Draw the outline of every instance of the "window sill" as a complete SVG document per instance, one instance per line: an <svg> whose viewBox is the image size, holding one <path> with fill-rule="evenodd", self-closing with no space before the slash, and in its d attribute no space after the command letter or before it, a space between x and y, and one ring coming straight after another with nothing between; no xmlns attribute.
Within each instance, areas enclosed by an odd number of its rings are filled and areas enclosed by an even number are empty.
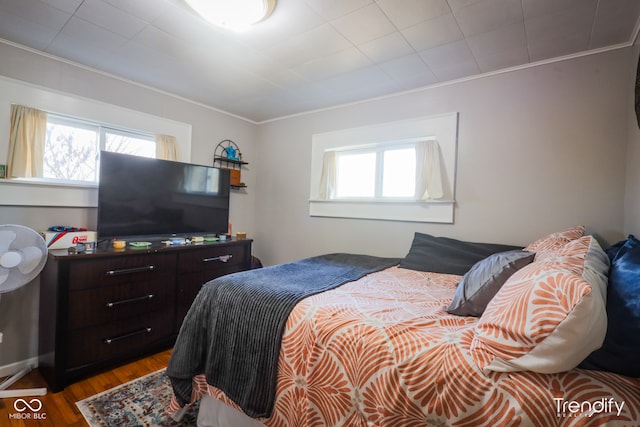
<svg viewBox="0 0 640 427"><path fill-rule="evenodd" d="M0 182L4 183L22 185L38 185L43 186L66 187L96 188L98 187L98 184L94 182L82 181L72 181L58 180L39 178L16 178L12 179L5 179Z"/></svg>
<svg viewBox="0 0 640 427"><path fill-rule="evenodd" d="M393 201L335 200L313 200L309 200L309 216L366 219L418 222L449 223L453 223L453 216L455 200L405 201Z"/></svg>
<svg viewBox="0 0 640 427"><path fill-rule="evenodd" d="M392 204L397 205L402 204L406 205L421 204L444 204L455 203L455 200L445 199L422 200L404 199L387 200L379 199L351 199L345 198L343 199L333 199L329 200L319 199L310 199L309 201L313 203L347 203L370 204Z"/></svg>
<svg viewBox="0 0 640 427"><path fill-rule="evenodd" d="M0 179L0 192L2 195L2 201L0 204L7 206L38 206L61 207L82 207L84 208L97 206L97 183L82 182L57 181L38 179Z"/></svg>

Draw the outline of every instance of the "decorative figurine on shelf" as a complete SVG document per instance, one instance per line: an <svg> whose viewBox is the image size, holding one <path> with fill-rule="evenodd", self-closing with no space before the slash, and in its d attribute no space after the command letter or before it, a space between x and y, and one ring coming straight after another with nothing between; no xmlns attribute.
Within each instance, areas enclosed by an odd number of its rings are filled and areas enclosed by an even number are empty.
<svg viewBox="0 0 640 427"><path fill-rule="evenodd" d="M234 147L229 146L224 149L225 154L227 159L237 161L238 159L236 155L236 149L232 148Z"/></svg>

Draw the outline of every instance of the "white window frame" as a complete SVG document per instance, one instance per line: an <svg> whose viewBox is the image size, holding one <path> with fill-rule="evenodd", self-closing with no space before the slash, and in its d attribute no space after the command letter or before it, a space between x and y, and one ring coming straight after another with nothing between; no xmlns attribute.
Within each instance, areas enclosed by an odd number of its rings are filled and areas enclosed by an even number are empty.
<svg viewBox="0 0 640 427"><path fill-rule="evenodd" d="M439 115L324 133L314 134L312 140L311 168L309 202L309 216L390 220L399 221L453 223L455 202L455 183L457 144L458 112ZM445 190L443 198L435 200L398 200L394 198L379 198L371 200L337 199L324 200L319 196L322 171L323 156L326 150L343 150L369 146L387 146L413 143L433 139L438 142L442 156L443 177Z"/></svg>

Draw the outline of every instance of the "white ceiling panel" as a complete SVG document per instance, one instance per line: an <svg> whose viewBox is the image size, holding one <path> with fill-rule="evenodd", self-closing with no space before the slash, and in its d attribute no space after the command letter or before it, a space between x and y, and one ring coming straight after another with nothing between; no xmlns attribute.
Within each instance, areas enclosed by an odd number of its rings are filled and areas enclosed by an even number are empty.
<svg viewBox="0 0 640 427"><path fill-rule="evenodd" d="M425 86L436 81L435 77L431 70L424 62L418 54L414 54L399 58L380 64L380 67L391 77L397 81L403 81L407 80L416 81L421 81L420 86Z"/></svg>
<svg viewBox="0 0 640 427"><path fill-rule="evenodd" d="M351 13L352 12L375 2L372 0L303 0L319 15L329 21Z"/></svg>
<svg viewBox="0 0 640 427"><path fill-rule="evenodd" d="M598 0L522 0L522 6L525 20L537 16L550 14L564 10L572 10L576 8L590 8L594 13L597 6Z"/></svg>
<svg viewBox="0 0 640 427"><path fill-rule="evenodd" d="M83 0L41 0L43 3L70 14L73 14L81 4L82 4Z"/></svg>
<svg viewBox="0 0 640 427"><path fill-rule="evenodd" d="M420 56L429 67L439 81L453 80L469 76L480 73L480 69L465 39L433 48L420 52Z"/></svg>
<svg viewBox="0 0 640 427"><path fill-rule="evenodd" d="M600 0L593 23L593 30L590 48L594 49L616 44L627 39L630 28L634 28L638 23L638 15L640 15L640 1L636 0L607 0L605 8L603 4L603 0Z"/></svg>
<svg viewBox="0 0 640 427"><path fill-rule="evenodd" d="M484 73L506 69L518 66L527 61L529 55L528 50L524 47L515 47L511 49L506 49L489 55L475 58L482 73Z"/></svg>
<svg viewBox="0 0 640 427"><path fill-rule="evenodd" d="M323 18L308 5L305 1L299 0L279 0L271 16L266 20L261 22L249 31L238 33L227 33L231 36L248 44L261 49L265 49L282 42L295 35L303 33L320 26L328 23L330 21ZM215 31L219 30L212 27Z"/></svg>
<svg viewBox="0 0 640 427"><path fill-rule="evenodd" d="M387 17L376 4L371 4L341 17L335 20L331 21L331 25L353 43L358 44L367 42L395 32L396 30Z"/></svg>
<svg viewBox="0 0 640 427"><path fill-rule="evenodd" d="M343 50L325 57L313 59L292 69L292 70L305 79L310 81L327 79L338 75L372 65L372 62L364 54L354 47Z"/></svg>
<svg viewBox="0 0 640 427"><path fill-rule="evenodd" d="M233 33L213 26L202 19L181 0L0 0L0 39L36 50L237 115L256 122L413 89L476 75L603 49L631 46L636 41L640 12L639 0L279 0L271 16L247 32Z"/></svg>
<svg viewBox="0 0 640 427"><path fill-rule="evenodd" d="M452 12L446 0L433 0L429 1L419 0L378 0L378 4L382 10L389 18L394 25L399 29L404 29L418 24L421 22L430 20Z"/></svg>
<svg viewBox="0 0 640 427"><path fill-rule="evenodd" d="M553 13L540 15L527 20L525 24L526 32L529 43L529 48L532 61L551 58L576 52L588 51L594 19L593 10L589 7L578 7L573 9L565 9Z"/></svg>
<svg viewBox="0 0 640 427"><path fill-rule="evenodd" d="M403 30L401 32L413 48L417 51L428 49L462 39L463 35L453 14L447 14L421 23Z"/></svg>
<svg viewBox="0 0 640 427"><path fill-rule="evenodd" d="M507 26L517 22L523 22L523 17L521 0L479 0L474 2L470 2L466 0L449 0L458 24L465 36L472 36L481 33L495 30L501 27Z"/></svg>
<svg viewBox="0 0 640 427"><path fill-rule="evenodd" d="M10 40L16 43L30 47L41 51L45 51L51 42L58 34L59 30L31 21L26 20L18 16L8 13L2 13L0 16L0 38Z"/></svg>
<svg viewBox="0 0 640 427"><path fill-rule="evenodd" d="M74 16L120 35L128 39L132 37L143 29L148 24L141 19L117 8L101 0L85 0L77 10ZM115 21L119 25L112 25Z"/></svg>
<svg viewBox="0 0 640 427"><path fill-rule="evenodd" d="M315 59L324 57L353 46L344 37L329 24L324 24L307 31L293 36L264 50L273 60L287 66L291 67L305 63Z"/></svg>
<svg viewBox="0 0 640 427"><path fill-rule="evenodd" d="M76 47L76 56L74 60L81 59L84 54L90 54L92 49L99 49L107 51L114 51L126 43L127 39L113 32L74 16L66 24L52 43L50 49L55 54L52 50L62 51L67 49L63 48L65 44L74 44Z"/></svg>
<svg viewBox="0 0 640 427"><path fill-rule="evenodd" d="M403 35L397 32L395 32L374 40L358 45L358 48L370 59L375 62L385 62L392 59L408 55L415 52L413 48L409 44Z"/></svg>
<svg viewBox="0 0 640 427"><path fill-rule="evenodd" d="M521 48L526 51L527 44L524 23L517 23L511 25L505 26L495 30L471 36L466 38L467 43L476 58L486 57L497 54L501 52Z"/></svg>
<svg viewBox="0 0 640 427"><path fill-rule="evenodd" d="M23 0L19 1L11 0L0 0L0 13L13 15L23 19L27 22L29 22L54 29L60 30L70 18L73 12L66 12L40 0Z"/></svg>
<svg viewBox="0 0 640 427"><path fill-rule="evenodd" d="M133 1L129 0L106 0L105 2L117 8L134 17L141 19L146 22L152 22L166 10L170 6L167 2L156 0L137 0ZM65 1L81 3L84 1L82 0L56 0L59 1Z"/></svg>

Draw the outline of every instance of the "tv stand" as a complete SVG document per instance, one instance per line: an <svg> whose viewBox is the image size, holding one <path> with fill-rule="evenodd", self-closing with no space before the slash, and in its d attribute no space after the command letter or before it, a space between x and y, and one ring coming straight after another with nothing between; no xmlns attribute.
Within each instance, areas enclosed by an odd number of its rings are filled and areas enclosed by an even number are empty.
<svg viewBox="0 0 640 427"><path fill-rule="evenodd" d="M251 268L251 239L169 246L155 240L149 247L136 249L129 247L119 250L111 248L111 242L104 242L92 253L69 254L66 249L49 251L48 260L41 275L39 334L39 370L53 392L59 391L72 382L116 365L172 346L185 316L193 300L203 284L219 276Z"/></svg>

